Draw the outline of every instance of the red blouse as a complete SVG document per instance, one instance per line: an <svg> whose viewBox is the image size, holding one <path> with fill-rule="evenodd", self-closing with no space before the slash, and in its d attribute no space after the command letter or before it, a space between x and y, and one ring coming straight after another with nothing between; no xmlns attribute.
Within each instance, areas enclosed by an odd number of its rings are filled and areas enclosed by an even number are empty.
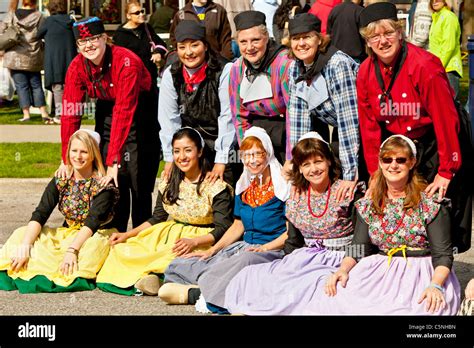
<svg viewBox="0 0 474 348"><path fill-rule="evenodd" d="M94 65L80 54L71 62L66 75L61 124L62 156L64 163L66 159L67 144L71 135L80 128L83 105L86 93L91 97L115 102L113 109L110 142L106 159L104 159L107 166L112 166L115 159L120 164L122 149L128 136L138 102L138 96L141 91L149 90L151 86L151 76L140 59L131 51L125 48L113 45L111 46L112 52L111 66L100 81L101 89L94 87L87 74L86 63L90 66L92 75L96 80L100 77L102 66Z"/></svg>

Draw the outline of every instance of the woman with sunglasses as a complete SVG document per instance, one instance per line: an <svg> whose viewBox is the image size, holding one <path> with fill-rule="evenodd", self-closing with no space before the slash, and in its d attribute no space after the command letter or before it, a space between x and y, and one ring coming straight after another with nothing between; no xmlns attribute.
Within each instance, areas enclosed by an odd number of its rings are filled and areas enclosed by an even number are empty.
<svg viewBox="0 0 474 348"><path fill-rule="evenodd" d="M384 315L456 315L460 302L460 285L456 276L451 270L453 263L453 251L450 231L449 202L436 200L425 193L426 184L416 171L416 160L417 150L413 141L402 135L392 135L383 142L379 152L378 168L373 177L372 195L356 202L356 208L358 213L353 242L354 250L358 253L346 254L338 271L329 277L325 287L318 289L314 297L324 296L323 290L329 297L322 301L315 301L307 306L307 313L317 314Z"/></svg>
<svg viewBox="0 0 474 348"><path fill-rule="evenodd" d="M234 222L219 241L206 251L192 253L173 261L165 272L165 284L160 288L159 295L161 299L170 304L193 304L203 295L196 308L202 311L210 310L217 313L224 313L225 290L229 282L240 270L249 265L269 262L284 257L282 249L287 236L287 226L285 216L285 202L288 198L290 186L281 175L281 165L275 157L270 138L264 129L259 127L252 127L247 130L241 145L240 152L244 166L244 170L236 186L234 212Z"/></svg>
<svg viewBox="0 0 474 348"><path fill-rule="evenodd" d="M164 65L165 57L167 53L166 43L156 34L152 26L146 23L146 13L139 1L134 0L127 2L124 10L127 22L121 25L115 32L113 38L114 44L130 49L139 56L152 76L152 83L153 87L152 94L157 98L157 92L156 85L158 73L157 67ZM148 110L153 111L153 106L150 102L157 104L157 100L149 100Z"/></svg>
<svg viewBox="0 0 474 348"><path fill-rule="evenodd" d="M454 95L443 67L438 58L428 52L405 41L402 23L397 20L397 11L395 5L384 2L370 5L362 11L360 17L361 33L366 41L369 57L361 64L357 78L357 94L360 128L363 151L369 174L373 175L379 166L378 153L381 142L392 134L402 134L413 140L417 147L419 164L418 171L429 184L425 190L429 197L437 193L441 198L446 196L452 199L453 209L452 213L453 241L460 253L470 248L472 209L471 193L472 189L471 180L466 172L474 155L468 153L472 147L468 136L464 136L467 120L461 119L463 123L462 127L453 99Z"/></svg>
<svg viewBox="0 0 474 348"><path fill-rule="evenodd" d="M147 117L148 113L143 111L143 105L138 107L140 99L145 91L150 91L152 84L150 74L138 56L130 50L108 43L108 38L102 21L96 17L90 17L73 24L73 31L79 53L71 63L67 71L63 99L63 118L61 124L62 156L65 161L67 142L74 131L78 129L85 109L95 108L95 129L102 136L101 152L107 167L107 176L103 179L105 184L113 180L120 191L120 199L117 205L113 225L120 231L126 231L130 214L130 205L132 201L132 222L134 227L139 225L152 216L152 194L155 177L149 173L156 172L156 164L151 159L158 159L159 147L150 148L149 144L157 144L158 131L154 120ZM64 177L68 175L67 169L62 164L57 172L57 176ZM85 105L86 95L93 100L98 100L95 105Z"/></svg>
<svg viewBox="0 0 474 348"><path fill-rule="evenodd" d="M291 47L291 55L296 59L289 72L290 99L288 105L288 113L290 121L290 131L289 135L291 144L295 145L302 136L312 129L325 136L320 128L325 127L326 133L329 125L337 128L339 156L342 164L342 179L335 194L338 201L342 201L346 196L353 197L358 177L359 127L357 104L356 77L359 66L353 59L330 44L330 39L325 35L321 34L321 21L312 14L300 14L289 20L289 28Z"/></svg>
<svg viewBox="0 0 474 348"><path fill-rule="evenodd" d="M305 312L307 304L312 301L315 289L325 283L326 277L338 268L344 256L344 250L350 246L353 236L355 211L353 198L347 197L339 203L335 194L340 184L340 165L328 143L316 132L309 132L303 136L292 150L294 165L290 176L296 188L307 193L296 198L290 198L286 203L286 216L289 222L288 238L285 242L285 257L269 263L248 266L241 271L230 281L225 294L225 306L230 312L251 315L297 315ZM363 194L363 184L359 183L357 193L359 199Z"/></svg>

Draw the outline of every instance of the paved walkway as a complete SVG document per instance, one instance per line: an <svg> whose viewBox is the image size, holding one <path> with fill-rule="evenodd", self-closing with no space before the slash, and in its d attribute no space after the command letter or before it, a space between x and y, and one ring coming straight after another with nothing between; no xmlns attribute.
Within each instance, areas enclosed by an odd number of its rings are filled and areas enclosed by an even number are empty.
<svg viewBox="0 0 474 348"><path fill-rule="evenodd" d="M45 142L60 143L60 125L0 125L0 142L5 143L32 142ZM94 129L94 125L82 125L82 128Z"/></svg>

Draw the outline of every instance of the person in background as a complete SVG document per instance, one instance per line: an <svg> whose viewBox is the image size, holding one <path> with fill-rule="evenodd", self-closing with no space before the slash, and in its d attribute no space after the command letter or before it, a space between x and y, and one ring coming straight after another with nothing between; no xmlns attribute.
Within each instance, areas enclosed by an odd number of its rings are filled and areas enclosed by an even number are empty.
<svg viewBox="0 0 474 348"><path fill-rule="evenodd" d="M447 0L430 0L430 9L433 11L432 16L433 21L430 28L429 37L429 51L441 59L442 64L446 71L451 86L454 90L456 99L459 92L459 81L462 77L463 71L460 46L460 37L461 31L459 21L457 17L451 10Z"/></svg>
<svg viewBox="0 0 474 348"><path fill-rule="evenodd" d="M330 13L334 7L342 2L342 0L316 0L316 2L312 5L310 10L307 12L317 17L321 20L321 33L325 35L327 32L327 26L328 18Z"/></svg>
<svg viewBox="0 0 474 348"><path fill-rule="evenodd" d="M359 63L363 62L367 56L365 49L365 42L359 32L359 17L364 7L360 6L361 0L344 0L344 2L334 7L331 11L328 17L327 28L327 34L330 36L332 44L339 49L350 56Z"/></svg>
<svg viewBox="0 0 474 348"><path fill-rule="evenodd" d="M261 12L265 14L267 30L271 39L274 39L273 26L273 21L274 15L278 8L281 3L281 0L252 0L253 10Z"/></svg>
<svg viewBox="0 0 474 348"><path fill-rule="evenodd" d="M206 40L213 51L232 61L233 57L231 45L232 36L231 27L228 19L226 10L222 6L215 3L211 0L192 0L176 13L173 19L170 31L170 45L174 49L176 49L176 45L175 30L177 25L183 20L193 20L200 23L202 22L206 29Z"/></svg>
<svg viewBox="0 0 474 348"><path fill-rule="evenodd" d="M45 65L44 63L45 88L52 91L55 110L54 123L60 124L62 105L62 99L64 91L64 84L68 66L77 54L77 52L72 27L73 21L67 13L67 8L65 0L49 0L47 7L50 14L42 24L36 36L38 40L44 39L45 45Z"/></svg>
<svg viewBox="0 0 474 348"><path fill-rule="evenodd" d="M46 109L46 103L41 80L41 71L44 65L44 53L43 42L36 37L39 29L44 19L42 14L37 10L37 0L23 0L21 7L17 9L19 0L13 0L10 4L10 9L0 24L0 36L12 22L20 31L20 42L6 52L3 57L3 67L10 69L18 96L19 104L23 114L23 118L19 119L20 122L25 122L30 120L30 106L32 105L40 109L42 119L47 124L51 124L55 122L50 118Z"/></svg>
<svg viewBox="0 0 474 348"><path fill-rule="evenodd" d="M177 44L177 53L179 60L166 69L162 78L159 102L158 117L161 127L160 136L163 147L164 159L166 163L161 176L167 180L171 172L173 158L171 142L173 134L183 126L193 127L205 140L204 155L213 168L206 175L212 182L219 178L232 185L236 184L231 168L237 167L231 161L237 162L236 150L234 152L235 132L230 111L228 86L230 69L232 65L224 58L215 53L207 42L205 28L202 24L191 20L183 20L177 26L175 32Z"/></svg>
<svg viewBox="0 0 474 348"><path fill-rule="evenodd" d="M15 230L0 251L0 290L18 290L22 293L55 292L63 292L91 290L95 288L95 277L107 257L109 250L108 239L115 230L105 228L112 218L114 205L118 199L118 191L111 183L106 186L102 185L105 172L99 150L100 137L98 133L85 129L77 130L70 138L67 147L66 163L72 172L71 178L55 178L50 181L43 194L39 204L33 213L28 225ZM45 225L56 206L65 218L63 226L56 228L51 228Z"/></svg>
<svg viewBox="0 0 474 348"><path fill-rule="evenodd" d="M289 19L294 17L295 14L302 12L300 0L282 0L274 15L273 20L273 33L275 41L282 44L289 46L288 29Z"/></svg>
<svg viewBox="0 0 474 348"><path fill-rule="evenodd" d="M432 21L432 12L429 5L430 0L418 0L418 2L413 2L412 6L416 6L413 12L412 18L410 21L410 30L409 35L407 41L421 48L428 49L429 43L429 34Z"/></svg>
<svg viewBox="0 0 474 348"><path fill-rule="evenodd" d="M174 16L179 9L179 0L164 0L163 5L158 7L155 11L150 17L148 22L153 28L156 33L169 33L172 21Z"/></svg>
<svg viewBox="0 0 474 348"><path fill-rule="evenodd" d="M250 0L214 0L215 3L220 5L226 10L229 22L231 27L232 37L232 51L234 59L240 57L240 52L238 48L238 45L236 41L236 30L234 20L235 16L244 11L252 10L253 8Z"/></svg>

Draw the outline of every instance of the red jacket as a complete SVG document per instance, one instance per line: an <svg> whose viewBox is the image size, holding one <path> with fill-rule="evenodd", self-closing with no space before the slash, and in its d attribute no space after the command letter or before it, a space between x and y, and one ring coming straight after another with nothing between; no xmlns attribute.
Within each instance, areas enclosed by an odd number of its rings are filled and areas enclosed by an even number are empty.
<svg viewBox="0 0 474 348"><path fill-rule="evenodd" d="M407 43L408 54L391 91L394 106L398 112L398 116L387 115L381 107L379 97L382 92L377 81L374 68L374 60L370 58L366 59L360 66L356 82L357 90L360 130L364 153L368 169L371 175L377 170L379 149L382 141L380 123L384 123L387 130L394 134L402 134L413 139L421 137L433 126L436 137L440 162L437 174L450 180L461 166L461 157L458 137L459 127L459 118L453 100L453 93L441 62L437 57L423 49ZM385 86L389 86L390 76L382 66L381 70Z"/></svg>
<svg viewBox="0 0 474 348"><path fill-rule="evenodd" d="M140 58L131 51L125 48L113 45L111 65L109 70L99 82L105 92L104 96L99 89L94 87L88 76L85 63L90 65L93 78L99 78L102 67L94 65L80 54L75 57L69 67L66 75L61 123L62 157L65 164L68 141L71 135L80 128L81 118L84 108L84 102L86 93L91 97L95 97L99 99L115 101L113 109L111 131L107 157L104 161L107 166L112 166L115 160L120 163L122 149L128 136L138 102L138 96L141 91L149 90L151 86L151 77Z"/></svg>
<svg viewBox="0 0 474 348"><path fill-rule="evenodd" d="M322 34L326 34L327 23L329 15L332 9L337 5L343 2L341 1L343 0L317 0L311 7L308 13L310 13L318 17L321 21L321 32Z"/></svg>

